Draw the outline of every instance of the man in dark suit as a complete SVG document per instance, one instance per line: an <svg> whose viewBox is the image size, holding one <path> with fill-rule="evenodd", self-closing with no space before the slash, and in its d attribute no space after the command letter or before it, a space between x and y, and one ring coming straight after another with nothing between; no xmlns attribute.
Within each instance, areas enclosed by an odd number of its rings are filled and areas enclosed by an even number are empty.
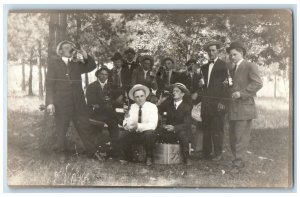
<svg viewBox="0 0 300 197"><path fill-rule="evenodd" d="M168 90L168 89L170 85L180 81L180 73L175 71L175 62L172 58L168 57L167 57L163 59L160 67L157 72L156 76L156 80L158 85L158 89L161 90Z"/></svg>
<svg viewBox="0 0 300 197"><path fill-rule="evenodd" d="M146 55L142 57L141 58L141 66L134 70L132 74L132 83L133 85L137 84L141 84L147 86L149 89L151 85L151 83L153 79L150 75L152 68L154 64L154 60L151 56L147 55Z"/></svg>
<svg viewBox="0 0 300 197"><path fill-rule="evenodd" d="M122 83L124 88L128 93L129 91L133 85L132 82L132 75L133 71L139 67L138 63L134 61L135 53L134 49L130 48L124 52L125 56L125 61L123 64L121 72L122 78Z"/></svg>
<svg viewBox="0 0 300 197"><path fill-rule="evenodd" d="M243 59L246 53L246 49L241 43L237 42L232 42L226 50L228 54L229 53L231 61L233 62L234 66L231 73L233 77L233 85L230 90L230 95L232 99L229 105L229 123L230 143L232 152L234 156L233 163L234 167L240 168L244 167L244 160L246 149L249 143L251 130L252 119L256 119L257 115L254 98L257 92L262 88L263 84L261 78L259 74L258 67L254 64Z"/></svg>
<svg viewBox="0 0 300 197"><path fill-rule="evenodd" d="M220 47L221 47L222 43L216 41L212 41L207 43L204 47L208 54L210 59L208 63L202 66L202 70L204 77L205 84L204 84L202 93L200 98L202 102L201 108L201 112L203 129L203 159L212 159L212 147L213 145L214 155L213 160L217 161L222 159L223 140L224 132L224 121L226 98L227 94L223 83L227 78L227 67L225 62L221 60L218 56Z"/></svg>
<svg viewBox="0 0 300 197"><path fill-rule="evenodd" d="M119 134L118 123L115 111L115 105L121 105L122 99L117 98L113 98L115 89L113 89L111 84L108 83L109 68L103 67L97 70L95 74L98 80L88 85L86 93L87 103L89 110L90 114L90 118L99 121L103 122L108 125L108 129L110 133L112 147L113 149L111 156L116 157L118 156L118 138ZM119 97L123 97L120 94Z"/></svg>
<svg viewBox="0 0 300 197"><path fill-rule="evenodd" d="M77 49L73 43L68 41L62 41L57 47L57 55L61 57L54 59L50 59L50 63L48 67L46 78L46 104L48 113L55 115L56 130L58 138L57 139L57 143L59 147L58 151L64 154L60 158L60 162L65 162L68 157L66 144L66 134L69 127L70 121L72 121L89 155L99 157L97 150L98 145L94 139L94 134L90 127L87 108L82 87L81 74L90 72L95 69L96 65L92 57L87 54L83 49ZM74 59L72 56L75 51L83 55L83 60Z"/></svg>
<svg viewBox="0 0 300 197"><path fill-rule="evenodd" d="M175 143L179 142L181 149L183 158L183 162L188 165L192 164L191 163L189 157L189 134L191 127L191 105L184 100L184 96L188 95L189 91L184 84L180 83L176 83L171 86L172 90L173 98L169 99L162 103L158 106L159 112L166 120L162 120L162 125L158 129L158 141L168 143Z"/></svg>

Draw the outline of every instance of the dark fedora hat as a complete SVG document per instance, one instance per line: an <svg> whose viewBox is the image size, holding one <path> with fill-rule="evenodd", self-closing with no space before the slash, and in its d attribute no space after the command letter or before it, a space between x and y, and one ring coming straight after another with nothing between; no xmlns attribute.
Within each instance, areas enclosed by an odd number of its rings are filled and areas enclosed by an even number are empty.
<svg viewBox="0 0 300 197"><path fill-rule="evenodd" d="M106 70L109 74L110 70L105 66L103 66L95 72L95 76L98 77L99 73L103 70Z"/></svg>
<svg viewBox="0 0 300 197"><path fill-rule="evenodd" d="M223 43L219 41L210 41L206 43L203 47L203 48L206 52L210 46L216 45L218 47L216 48L221 48L221 47Z"/></svg>
<svg viewBox="0 0 300 197"><path fill-rule="evenodd" d="M152 56L148 55L145 55L141 57L141 62L142 62L146 60L150 60L151 64L152 67L154 64L154 60Z"/></svg>
<svg viewBox="0 0 300 197"><path fill-rule="evenodd" d="M135 50L132 48L127 48L129 49L125 50L124 54L126 54L131 53L136 54Z"/></svg>
<svg viewBox="0 0 300 197"><path fill-rule="evenodd" d="M190 59L184 64L187 66L191 65L192 63L196 64L197 62L197 60L195 59Z"/></svg>
<svg viewBox="0 0 300 197"><path fill-rule="evenodd" d="M118 52L117 51L111 59L112 61L121 60L123 59L122 55Z"/></svg>
<svg viewBox="0 0 300 197"><path fill-rule="evenodd" d="M229 52L233 49L238 49L236 48L242 49L243 53L244 56L246 53L246 49L241 43L236 41L237 42L232 42L228 48L226 48L226 52L229 53L231 53Z"/></svg>
<svg viewBox="0 0 300 197"><path fill-rule="evenodd" d="M164 63L168 60L170 60L174 65L175 63L175 62L173 58L169 57L165 57L161 62L162 65L164 65Z"/></svg>

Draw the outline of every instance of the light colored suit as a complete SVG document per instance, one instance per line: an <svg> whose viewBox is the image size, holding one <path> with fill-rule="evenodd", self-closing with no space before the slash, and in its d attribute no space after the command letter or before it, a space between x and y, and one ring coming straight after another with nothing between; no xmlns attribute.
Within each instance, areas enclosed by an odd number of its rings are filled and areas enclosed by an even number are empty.
<svg viewBox="0 0 300 197"><path fill-rule="evenodd" d="M247 149L250 140L251 128L252 119L256 119L257 115L254 99L258 90L260 90L263 86L261 78L259 74L258 67L254 64L243 60L237 68L235 72L232 70L233 82L233 86L231 90L231 94L236 91L240 92L241 97L237 99L231 101L229 105L229 127L230 141L231 149L235 159L244 159L246 149Z"/></svg>

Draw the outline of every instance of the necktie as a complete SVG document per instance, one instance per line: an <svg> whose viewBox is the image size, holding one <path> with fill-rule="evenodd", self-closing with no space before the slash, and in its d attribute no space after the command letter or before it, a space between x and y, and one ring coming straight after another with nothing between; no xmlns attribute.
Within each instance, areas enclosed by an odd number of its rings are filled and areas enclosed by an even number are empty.
<svg viewBox="0 0 300 197"><path fill-rule="evenodd" d="M66 65L66 75L69 80L70 80L70 59L68 59L68 61Z"/></svg>
<svg viewBox="0 0 300 197"><path fill-rule="evenodd" d="M237 69L237 64L234 64L233 71L232 70L232 75L233 77Z"/></svg>
<svg viewBox="0 0 300 197"><path fill-rule="evenodd" d="M177 111L177 106L175 102L174 105L174 106Z"/></svg>
<svg viewBox="0 0 300 197"><path fill-rule="evenodd" d="M138 118L138 123L141 123L142 121L142 106L139 107Z"/></svg>

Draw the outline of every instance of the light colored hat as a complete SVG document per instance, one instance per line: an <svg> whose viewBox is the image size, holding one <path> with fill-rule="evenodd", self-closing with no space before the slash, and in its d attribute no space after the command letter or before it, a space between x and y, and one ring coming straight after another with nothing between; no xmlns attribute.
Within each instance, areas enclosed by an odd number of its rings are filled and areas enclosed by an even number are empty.
<svg viewBox="0 0 300 197"><path fill-rule="evenodd" d="M143 90L145 93L147 98L148 96L150 93L150 92L149 88L145 86L140 84L137 84L135 85L130 89L129 94L128 93L130 99L133 100L134 100L134 95L133 97L134 92L136 92L138 90Z"/></svg>
<svg viewBox="0 0 300 197"><path fill-rule="evenodd" d="M174 87L177 87L185 93L187 94L191 93L189 91L184 84L180 83L175 83L170 86L173 90Z"/></svg>
<svg viewBox="0 0 300 197"><path fill-rule="evenodd" d="M62 41L58 44L56 49L56 53L58 56L62 56L61 52L60 51L63 44L69 44L73 47L75 48L76 46L73 42L65 40L63 41Z"/></svg>

